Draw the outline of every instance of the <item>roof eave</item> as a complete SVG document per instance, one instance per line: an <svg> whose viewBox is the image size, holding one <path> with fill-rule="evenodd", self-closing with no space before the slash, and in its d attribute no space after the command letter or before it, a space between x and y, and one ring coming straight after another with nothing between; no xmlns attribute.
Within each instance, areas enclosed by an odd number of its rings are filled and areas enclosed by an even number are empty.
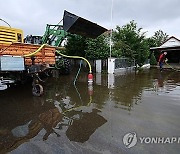
<svg viewBox="0 0 180 154"><path fill-rule="evenodd" d="M152 50L161 50L164 49L162 50L169 49L175 49L179 48L180 50L180 46L171 46L167 47L163 46L165 47L153 47L149 49Z"/></svg>

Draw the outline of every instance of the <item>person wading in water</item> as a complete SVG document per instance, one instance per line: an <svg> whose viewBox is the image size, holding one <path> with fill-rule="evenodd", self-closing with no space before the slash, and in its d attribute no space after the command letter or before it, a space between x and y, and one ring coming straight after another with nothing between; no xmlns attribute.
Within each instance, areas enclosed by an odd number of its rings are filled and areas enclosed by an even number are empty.
<svg viewBox="0 0 180 154"><path fill-rule="evenodd" d="M165 57L167 54L167 52L163 52L163 54L162 52L159 58L158 63L158 64L160 68L160 71L164 70L163 69L163 65L165 61Z"/></svg>

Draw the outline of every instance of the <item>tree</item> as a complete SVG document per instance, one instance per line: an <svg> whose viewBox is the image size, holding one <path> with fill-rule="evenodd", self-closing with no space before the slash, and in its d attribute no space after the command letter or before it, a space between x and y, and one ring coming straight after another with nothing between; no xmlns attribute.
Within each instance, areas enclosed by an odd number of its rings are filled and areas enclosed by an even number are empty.
<svg viewBox="0 0 180 154"><path fill-rule="evenodd" d="M97 59L104 59L108 58L109 54L109 48L107 43L106 42L106 37L105 35L101 35L95 39L88 39L87 42L87 47L85 51L85 57L92 60Z"/></svg>
<svg viewBox="0 0 180 154"><path fill-rule="evenodd" d="M66 51L68 55L75 55L85 57L88 59L94 60L95 59L104 59L108 57L109 53L109 48L107 43L106 42L106 36L102 35L98 37L95 39L87 38L77 35L69 35L68 40L66 47Z"/></svg>
<svg viewBox="0 0 180 154"><path fill-rule="evenodd" d="M154 47L158 47L168 39L168 35L161 30L157 30L159 31L156 31L152 37L152 39L154 42Z"/></svg>
<svg viewBox="0 0 180 154"><path fill-rule="evenodd" d="M75 55L84 57L85 55L85 51L87 47L87 39L84 37L78 35L72 34L68 36L67 46L66 44L65 48L66 46L66 51L68 55Z"/></svg>
<svg viewBox="0 0 180 154"><path fill-rule="evenodd" d="M157 63L154 53L153 52L150 58L150 64L152 65L156 65Z"/></svg>
<svg viewBox="0 0 180 154"><path fill-rule="evenodd" d="M147 58L149 54L149 50L147 42L145 38L145 32L142 32L142 28L138 28L136 23L133 21L129 21L131 22L121 27L119 26L116 27L116 31L113 32L113 44L114 42L113 51L113 55L120 57L121 56L128 57L132 59L135 59L136 61L139 65L143 65L144 62Z"/></svg>

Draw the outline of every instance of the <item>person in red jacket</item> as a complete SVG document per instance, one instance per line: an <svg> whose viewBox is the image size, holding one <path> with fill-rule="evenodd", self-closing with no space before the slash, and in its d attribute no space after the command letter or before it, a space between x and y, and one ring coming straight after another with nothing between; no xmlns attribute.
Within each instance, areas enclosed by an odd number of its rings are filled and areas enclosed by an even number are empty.
<svg viewBox="0 0 180 154"><path fill-rule="evenodd" d="M165 57L167 54L167 52L163 52L163 54L162 52L159 58L158 63L160 67L160 71L164 70L163 69L163 65L165 61Z"/></svg>

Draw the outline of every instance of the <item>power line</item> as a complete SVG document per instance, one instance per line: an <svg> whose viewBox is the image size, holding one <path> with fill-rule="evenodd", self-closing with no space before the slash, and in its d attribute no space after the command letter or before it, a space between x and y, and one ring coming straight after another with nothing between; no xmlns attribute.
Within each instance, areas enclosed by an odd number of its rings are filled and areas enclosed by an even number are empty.
<svg viewBox="0 0 180 154"><path fill-rule="evenodd" d="M0 18L0 21L3 21L5 23L11 28L10 24L4 20Z"/></svg>

